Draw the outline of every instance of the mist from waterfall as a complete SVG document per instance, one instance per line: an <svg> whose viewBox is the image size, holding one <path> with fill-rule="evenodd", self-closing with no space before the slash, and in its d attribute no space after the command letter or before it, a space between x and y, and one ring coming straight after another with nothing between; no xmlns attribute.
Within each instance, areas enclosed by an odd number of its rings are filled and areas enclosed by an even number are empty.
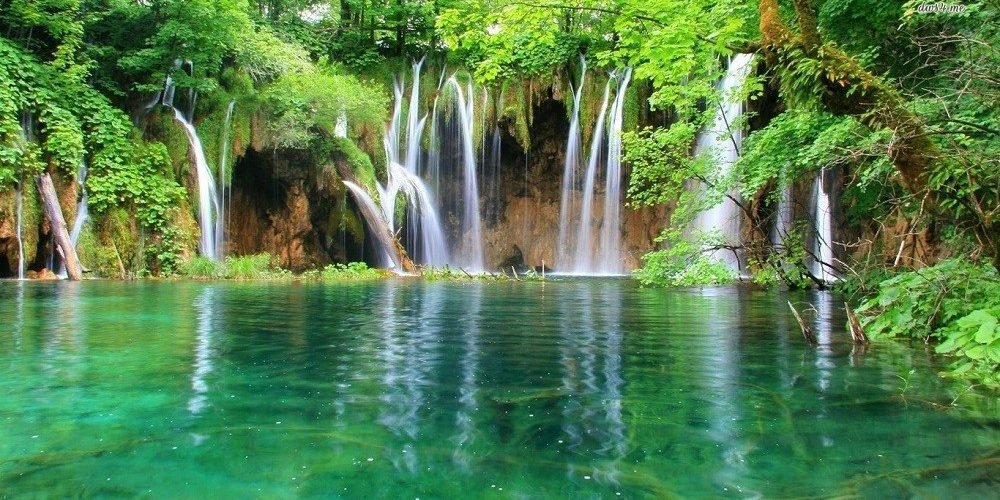
<svg viewBox="0 0 1000 500"><path fill-rule="evenodd" d="M724 179L739 156L743 134L738 122L744 110L742 100L733 96L743 85L751 69L752 54L737 54L730 61L725 75L718 87L722 98L711 125L698 134L695 155L708 156L716 166L717 170L713 178ZM727 193L725 198L717 205L698 214L694 222L695 234L716 234L721 238L720 245L735 248L741 245L740 235L742 214L737 202L739 195L735 190ZM720 248L711 253L711 258L723 262L732 269L739 272L741 268L738 254L727 248Z"/></svg>

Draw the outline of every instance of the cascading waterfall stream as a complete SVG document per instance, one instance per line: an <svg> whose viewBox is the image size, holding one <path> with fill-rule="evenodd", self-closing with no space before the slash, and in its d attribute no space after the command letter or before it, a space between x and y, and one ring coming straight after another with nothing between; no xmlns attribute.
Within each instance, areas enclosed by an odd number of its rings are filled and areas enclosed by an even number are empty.
<svg viewBox="0 0 1000 500"><path fill-rule="evenodd" d="M186 135L195 163L199 197L199 226L200 230L199 251L203 257L216 261L220 261L224 240L222 202L220 198L219 186L224 186L224 165L219 166L220 183L218 187L207 161L202 144L193 123L193 118L197 94L192 88L188 91L188 110L185 114L173 103L177 88L169 74L165 80L161 101L163 105L173 110L175 118L181 125ZM192 62L176 60L174 66L189 74L193 74ZM227 122L231 117L233 102L231 102L227 114ZM222 150L227 149L224 144ZM228 129L228 123L224 128Z"/></svg>
<svg viewBox="0 0 1000 500"><path fill-rule="evenodd" d="M784 186L781 191L777 206L775 223L772 229L771 236L771 242L774 247L783 249L785 240L792 227L793 222L792 201L792 190L791 186Z"/></svg>
<svg viewBox="0 0 1000 500"><path fill-rule="evenodd" d="M576 235L575 254L569 270L574 273L592 273L591 258L593 254L592 247L591 227L593 218L592 209L598 164L600 163L603 152L602 147L604 139L605 121L610 95L612 81L610 78L605 87L600 109L591 139L590 153L584 178L583 191L579 221Z"/></svg>
<svg viewBox="0 0 1000 500"><path fill-rule="evenodd" d="M463 181L462 202L464 207L462 221L462 246L463 251L459 254L457 264L471 271L481 271L485 270L479 203L479 192L477 174L476 158L474 149L473 134L474 98L471 80L467 85L468 91L468 99L464 96L461 86L453 75L447 82L452 87L456 95L458 116L461 129L461 137L463 157Z"/></svg>
<svg viewBox="0 0 1000 500"><path fill-rule="evenodd" d="M15 188L16 231L16 237L18 248L18 266L17 279L21 280L25 279L25 266L24 262L25 258L23 244L23 195L22 191L23 177L17 184Z"/></svg>
<svg viewBox="0 0 1000 500"><path fill-rule="evenodd" d="M216 218L215 233L215 247L220 256L225 255L225 239L227 222L227 207L226 207L228 184L226 173L230 146L230 129L235 106L235 100L231 100L227 109L221 133L222 137L220 143L220 156L217 168L218 205L218 213Z"/></svg>
<svg viewBox="0 0 1000 500"><path fill-rule="evenodd" d="M815 178L813 194L814 198L814 212L813 216L815 227L814 258L812 274L824 283L828 284L836 282L838 278L831 267L834 261L833 246L833 224L830 198L827 186L827 177L830 171L824 167Z"/></svg>
<svg viewBox="0 0 1000 500"><path fill-rule="evenodd" d="M584 87L587 67L585 59L581 56L580 61L580 78L576 87L573 91L573 106L565 156L560 199L560 213L558 237L556 249L556 262L557 268L569 268L571 264L570 257L572 249L570 244L568 231L571 214L579 203L575 201L577 171L581 168L581 161L580 152L582 140L579 121L582 92Z"/></svg>
<svg viewBox="0 0 1000 500"><path fill-rule="evenodd" d="M217 245L216 224L220 210L218 192L215 180L208 165L201 142L193 124L189 122L182 112L176 108L172 108L176 119L182 126L188 139L195 162L199 196L199 225L201 229L199 248L201 255L212 260L218 261L220 257Z"/></svg>
<svg viewBox="0 0 1000 500"><path fill-rule="evenodd" d="M597 259L596 271L600 274L620 274L623 270L621 259L621 191L621 154L622 148L621 137L626 91L631 79L632 69L627 68L619 81L614 104L610 113L611 121L609 125L607 163L605 180L603 220Z"/></svg>
<svg viewBox="0 0 1000 500"><path fill-rule="evenodd" d="M18 265L17 280L24 280L26 270L23 237L23 202L24 176L22 171L15 187L16 234L16 238L18 247ZM33 119L30 113L24 112L21 119L20 138L23 147L33 140Z"/></svg>
<svg viewBox="0 0 1000 500"><path fill-rule="evenodd" d="M397 79L394 85L394 103L392 117L384 141L384 145L388 162L386 184L375 183L379 196L378 212L392 232L396 230L395 219L396 201L399 194L403 193L411 205L407 216L410 231L409 246L411 252L419 251L417 258L423 265L442 266L449 262L443 227L437 212L434 194L419 177L422 133L428 116L419 117L419 78L423 59L413 64L413 80L406 125L406 151L400 151L403 93L403 79Z"/></svg>
<svg viewBox="0 0 1000 500"><path fill-rule="evenodd" d="M711 126L699 133L696 148L696 155L709 155L717 167L716 179L724 179L738 158L742 140L742 132L737 124L743 110L742 100L732 97L733 92L742 87L750 71L752 58L752 54L738 54L731 59L725 76L718 86L723 98ZM741 211L734 199L739 194L734 191L715 206L698 214L694 222L694 226L699 234L718 233L723 245L735 247L740 246ZM734 270L740 271L739 257L729 249L718 249L712 253L711 258L721 261Z"/></svg>
<svg viewBox="0 0 1000 500"><path fill-rule="evenodd" d="M77 210L70 235L70 239L73 246L77 246L83 227L89 216L88 195L85 184L88 171L87 165L85 161L81 161L77 175L77 181L80 191L80 199L77 206Z"/></svg>

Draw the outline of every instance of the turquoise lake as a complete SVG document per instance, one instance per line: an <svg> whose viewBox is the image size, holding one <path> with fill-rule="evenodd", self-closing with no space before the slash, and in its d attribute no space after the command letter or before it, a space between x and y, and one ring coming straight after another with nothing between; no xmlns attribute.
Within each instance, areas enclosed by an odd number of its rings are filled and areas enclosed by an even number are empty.
<svg viewBox="0 0 1000 500"><path fill-rule="evenodd" d="M881 342L860 353L845 332L843 301L828 292L787 293L732 287L675 290L645 289L621 279L569 279L539 283L432 282L402 278L360 283L102 282L0 282L0 496L458 498L883 497L995 497L1000 483L1000 407L996 394L936 375L948 365L928 345ZM799 305L821 342L816 348L805 344L785 300Z"/></svg>

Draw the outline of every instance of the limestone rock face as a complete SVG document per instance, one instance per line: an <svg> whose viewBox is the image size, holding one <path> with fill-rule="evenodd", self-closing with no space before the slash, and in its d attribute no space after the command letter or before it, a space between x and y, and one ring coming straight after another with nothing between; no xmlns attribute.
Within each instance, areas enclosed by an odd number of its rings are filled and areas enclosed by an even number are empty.
<svg viewBox="0 0 1000 500"><path fill-rule="evenodd" d="M556 256L556 248L559 230L560 203L558 199L547 199L531 196L521 196L510 192L501 221L484 232L486 259L488 267L499 267L502 262L512 256L510 250L515 246L522 252L524 264L531 269L541 266L560 271ZM667 212L665 207L635 209L623 208L623 269L630 270L640 267L642 255L656 248L655 240L667 218ZM593 245L597 246L601 217L598 213L592 224L591 239ZM596 196L595 206L603 205L603 196Z"/></svg>
<svg viewBox="0 0 1000 500"><path fill-rule="evenodd" d="M284 268L296 271L322 266L333 261L338 251L331 243L335 238L328 234L331 229L329 220L343 193L332 189L333 185L322 178L325 172L310 165L300 167L294 152L271 155L250 150L238 163L234 173L230 213L228 253L239 255L267 252L277 257L280 265Z"/></svg>

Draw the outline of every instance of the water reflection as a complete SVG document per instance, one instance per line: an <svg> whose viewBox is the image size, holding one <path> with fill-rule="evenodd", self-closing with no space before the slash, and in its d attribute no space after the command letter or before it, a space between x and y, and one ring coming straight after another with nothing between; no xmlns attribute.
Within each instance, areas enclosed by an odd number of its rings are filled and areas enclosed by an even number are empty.
<svg viewBox="0 0 1000 500"><path fill-rule="evenodd" d="M82 357L84 350L81 308L82 304L81 287L79 283L56 283L54 290L54 301L50 302L42 311L45 336L42 349L43 355L42 369L50 378L76 381L82 376Z"/></svg>
<svg viewBox="0 0 1000 500"><path fill-rule="evenodd" d="M454 444L453 461L466 472L470 467L469 449L473 441L475 426L473 417L477 409L477 395L478 391L476 374L479 360L480 315L482 304L482 286L478 284L471 284L466 295L468 302L465 308L466 314L460 319L461 344L463 349L460 362L460 381L458 393L458 409L455 416L456 434L452 439Z"/></svg>
<svg viewBox="0 0 1000 500"><path fill-rule="evenodd" d="M14 348L19 351L22 349L24 338L24 317L25 295L25 282L21 280L16 281L14 324Z"/></svg>
<svg viewBox="0 0 1000 500"><path fill-rule="evenodd" d="M216 322L217 296L219 292L214 286L204 286L193 303L193 308L196 313L197 319L196 339L194 356L193 371L191 377L192 394L187 405L188 411L193 415L197 415L203 411L207 405L209 388L206 378L213 370L213 350L212 346Z"/></svg>
<svg viewBox="0 0 1000 500"><path fill-rule="evenodd" d="M813 329L817 340L815 365L818 377L817 384L820 391L825 392L830 389L831 372L836 366L833 360L833 349L832 344L834 340L832 336L833 327L834 297L829 291L815 291L812 298L815 315Z"/></svg>
<svg viewBox="0 0 1000 500"><path fill-rule="evenodd" d="M701 290L696 315L700 324L700 332L695 332L700 338L699 391L705 395L705 417L708 421L707 433L710 440L715 442L721 460L714 475L715 482L724 490L728 489L751 495L748 480L747 456L752 446L744 433L741 422L744 417L743 411L740 332L740 320L742 314L738 292L727 288L706 288Z"/></svg>
<svg viewBox="0 0 1000 500"><path fill-rule="evenodd" d="M420 458L413 445L420 439L422 412L425 406L427 389L433 385L432 378L440 340L442 301L442 291L436 287L422 287L419 294L409 288L390 281L384 290L380 312L379 344L376 353L383 370L382 381L384 389L380 398L383 403L377 421L395 436L397 443L387 451L390 459L398 470L417 471L420 464Z"/></svg>
<svg viewBox="0 0 1000 500"><path fill-rule="evenodd" d="M624 381L622 373L621 287L613 283L598 287L582 283L573 287L573 292L559 302L560 322L561 326L559 344L562 392L566 402L563 407L561 428L567 450L581 457L593 457L585 471L572 461L567 462L567 477L591 479L590 474L598 481L615 484L619 474L619 462L628 451L623 413L622 392Z"/></svg>

